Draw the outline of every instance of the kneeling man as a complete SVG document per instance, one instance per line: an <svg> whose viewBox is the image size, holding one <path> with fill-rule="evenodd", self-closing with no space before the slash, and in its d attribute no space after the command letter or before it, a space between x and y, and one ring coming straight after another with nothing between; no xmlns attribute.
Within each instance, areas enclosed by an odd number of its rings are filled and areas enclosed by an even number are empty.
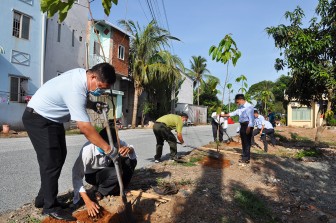
<svg viewBox="0 0 336 223"><path fill-rule="evenodd" d="M82 198L86 206L89 216L96 216L99 212L99 206L96 202L91 200L87 194L83 183L83 179L85 176L85 181L90 184L95 186L97 188L95 195L97 201L101 200L103 196L112 195L119 195L119 186L114 165L110 157L106 156L103 150L93 144L88 142L82 148L73 168L72 173L74 192L74 197L73 202L75 205L79 203ZM128 144L120 139L120 146L119 153L120 157L119 161L121 168L123 184L125 188L129 184L135 169L137 162L136 155L133 146ZM114 147L118 147L116 132L114 126L110 124ZM106 128L105 128L98 133L108 144L108 138Z"/></svg>

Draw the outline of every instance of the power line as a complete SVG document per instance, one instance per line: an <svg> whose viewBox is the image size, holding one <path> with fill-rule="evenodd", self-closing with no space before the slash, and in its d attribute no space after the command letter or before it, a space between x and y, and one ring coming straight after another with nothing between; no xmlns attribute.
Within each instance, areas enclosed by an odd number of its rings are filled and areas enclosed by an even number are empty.
<svg viewBox="0 0 336 223"><path fill-rule="evenodd" d="M138 1L143 12L148 22L149 22L149 20L142 5L141 2L141 0L138 0Z"/></svg>
<svg viewBox="0 0 336 223"><path fill-rule="evenodd" d="M163 9L166 22L167 26L167 27L169 34L171 34L169 24L167 15L166 10L166 9L164 1L165 0L161 0L162 2ZM173 42L171 39L170 42L172 49L173 54L175 54Z"/></svg>

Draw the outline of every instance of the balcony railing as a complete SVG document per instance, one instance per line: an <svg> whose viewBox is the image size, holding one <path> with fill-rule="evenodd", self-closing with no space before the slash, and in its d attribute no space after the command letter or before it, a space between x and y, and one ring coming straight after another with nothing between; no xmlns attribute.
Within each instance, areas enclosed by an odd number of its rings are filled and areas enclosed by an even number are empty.
<svg viewBox="0 0 336 223"><path fill-rule="evenodd" d="M105 62L110 63L110 58L101 56L102 55L93 54L89 56L89 66L91 67L97 64Z"/></svg>

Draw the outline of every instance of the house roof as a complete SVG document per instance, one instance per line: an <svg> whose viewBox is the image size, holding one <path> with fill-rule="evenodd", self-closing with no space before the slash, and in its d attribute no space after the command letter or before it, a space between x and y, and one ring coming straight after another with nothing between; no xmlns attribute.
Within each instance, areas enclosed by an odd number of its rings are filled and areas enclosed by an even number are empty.
<svg viewBox="0 0 336 223"><path fill-rule="evenodd" d="M134 37L133 36L121 28L117 26L106 20L94 20L96 24L97 23L101 23L109 26L112 27L117 30L125 34L130 37Z"/></svg>

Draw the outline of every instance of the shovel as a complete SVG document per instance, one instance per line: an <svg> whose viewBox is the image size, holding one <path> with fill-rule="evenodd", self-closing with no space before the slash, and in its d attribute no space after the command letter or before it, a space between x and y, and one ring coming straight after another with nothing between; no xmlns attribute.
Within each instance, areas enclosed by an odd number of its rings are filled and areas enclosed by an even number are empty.
<svg viewBox="0 0 336 223"><path fill-rule="evenodd" d="M122 180L121 169L119 161L118 151L120 147L120 143L119 139L118 130L119 129L115 128L116 132L117 140L118 144L118 148L115 148L113 142L107 114L107 109L102 109L102 111L104 118L105 125L107 132L109 143L112 149L112 153L111 158L114 164L116 172L118 182L120 190L120 196L122 201L122 205L118 207L118 209L117 213L118 213L120 218L120 222L125 223L135 223L136 221L132 214L132 209L131 204L127 202L126 193L125 195L123 182ZM116 127L116 125L115 104L114 106L113 100L111 100L112 102L114 114L114 123Z"/></svg>

